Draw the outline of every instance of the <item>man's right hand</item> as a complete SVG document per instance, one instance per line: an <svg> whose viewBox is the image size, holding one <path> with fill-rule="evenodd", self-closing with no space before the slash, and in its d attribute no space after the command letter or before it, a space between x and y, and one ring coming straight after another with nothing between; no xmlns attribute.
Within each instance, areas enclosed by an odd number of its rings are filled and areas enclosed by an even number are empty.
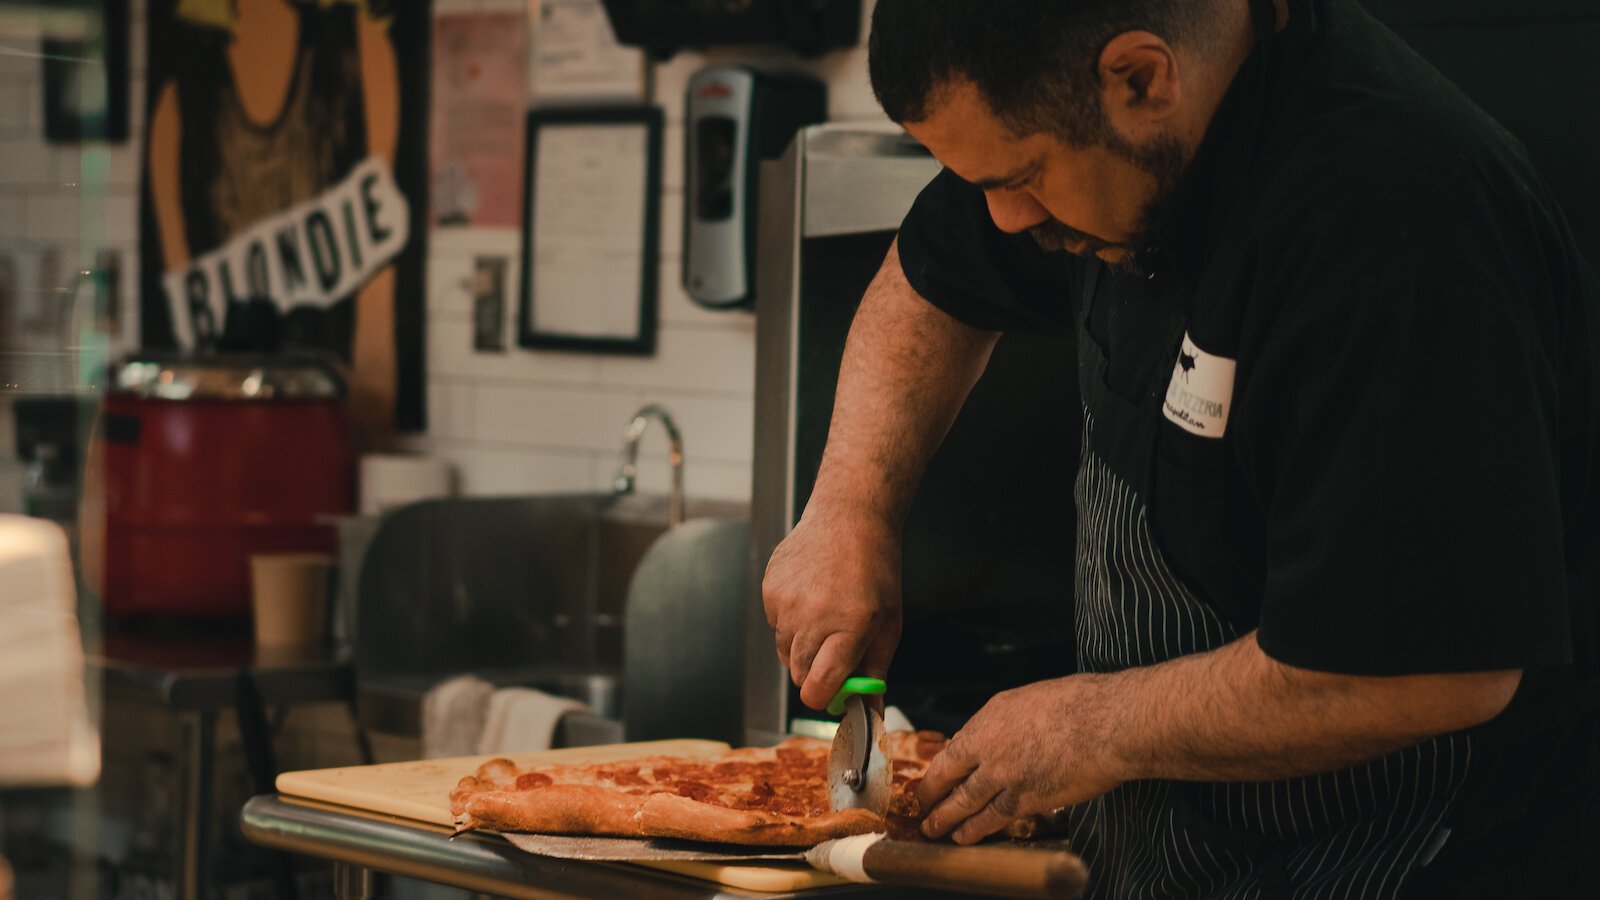
<svg viewBox="0 0 1600 900"><path fill-rule="evenodd" d="M847 677L856 674L885 678L902 630L900 529L869 515L833 516L808 509L801 522L774 551L761 586L767 618L775 631L778 656L801 691L802 702L818 710L830 701Z"/></svg>
<svg viewBox="0 0 1600 900"><path fill-rule="evenodd" d="M885 678L902 630L901 529L925 467L984 368L999 334L970 328L923 300L905 279L894 244L856 311L844 350L827 441L812 494L799 524L771 557L762 587L767 620L775 628L778 654L808 707L822 709L851 674Z"/></svg>

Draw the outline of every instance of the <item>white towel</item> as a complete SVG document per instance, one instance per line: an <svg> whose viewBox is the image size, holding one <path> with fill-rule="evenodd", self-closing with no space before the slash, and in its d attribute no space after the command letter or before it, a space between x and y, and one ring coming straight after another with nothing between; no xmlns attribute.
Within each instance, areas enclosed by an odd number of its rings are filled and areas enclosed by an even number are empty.
<svg viewBox="0 0 1600 900"><path fill-rule="evenodd" d="M499 754L545 750L552 746L561 717L570 712L589 709L577 700L555 696L529 688L504 688L494 692L489 700L487 718L476 751L481 754Z"/></svg>
<svg viewBox="0 0 1600 900"><path fill-rule="evenodd" d="M423 757L433 759L475 755L483 732L491 696L496 690L491 683L472 675L461 675L437 684L423 695L421 708Z"/></svg>

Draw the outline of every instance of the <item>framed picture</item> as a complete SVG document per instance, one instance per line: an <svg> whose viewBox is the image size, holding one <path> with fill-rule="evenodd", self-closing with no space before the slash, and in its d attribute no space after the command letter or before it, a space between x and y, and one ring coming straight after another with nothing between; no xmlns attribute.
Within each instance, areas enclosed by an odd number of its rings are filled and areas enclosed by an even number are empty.
<svg viewBox="0 0 1600 900"><path fill-rule="evenodd" d="M422 431L427 415L425 267L431 235L429 216L430 49L434 18L430 0L295 0L145 0L146 79L142 142L137 307L141 350L203 353L223 345L242 350L279 346L330 354L349 366L353 416L364 437L383 444L389 431ZM173 236L183 236L182 264L170 264ZM521 125L521 106L513 110L515 132ZM513 174L523 159L519 150L512 155Z"/></svg>
<svg viewBox="0 0 1600 900"><path fill-rule="evenodd" d="M46 139L52 142L74 142L99 140L120 141L129 137L128 89L129 75L129 5L121 0L107 0L90 6L98 23L83 40L42 39L43 73L43 105Z"/></svg>
<svg viewBox="0 0 1600 900"><path fill-rule="evenodd" d="M654 352L657 322L659 251L659 210L662 114L656 107L595 107L536 110L528 117L519 344L531 348L648 355Z"/></svg>

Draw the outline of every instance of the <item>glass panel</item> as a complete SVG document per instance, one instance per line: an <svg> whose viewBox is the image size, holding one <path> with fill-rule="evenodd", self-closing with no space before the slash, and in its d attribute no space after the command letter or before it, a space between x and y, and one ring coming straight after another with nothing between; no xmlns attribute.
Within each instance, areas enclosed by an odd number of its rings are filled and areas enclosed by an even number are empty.
<svg viewBox="0 0 1600 900"><path fill-rule="evenodd" d="M136 325L130 285L136 251L135 182L136 143L128 139L127 9L122 3L108 19L97 2L9 3L0 0L0 722L0 886L0 897L11 869L13 897L96 897L109 886L101 876L101 848L117 838L101 815L107 782L101 775L99 678L89 677L85 659L103 644L98 600L82 579L83 548L103 532L103 513L89 465L92 423L104 389L108 360L135 345Z"/></svg>

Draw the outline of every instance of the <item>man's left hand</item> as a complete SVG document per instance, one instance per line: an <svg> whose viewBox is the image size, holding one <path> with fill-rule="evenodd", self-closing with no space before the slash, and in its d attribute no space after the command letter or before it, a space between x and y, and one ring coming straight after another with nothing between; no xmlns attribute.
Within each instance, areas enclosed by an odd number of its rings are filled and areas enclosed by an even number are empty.
<svg viewBox="0 0 1600 900"><path fill-rule="evenodd" d="M939 838L950 832L957 843L972 844L1004 828L1016 819L1091 800L1121 784L1110 748L1111 710L1104 677L1082 675L1028 685L996 695L954 736L943 752L932 761L917 793L921 809L930 810L921 827L926 837Z"/></svg>

